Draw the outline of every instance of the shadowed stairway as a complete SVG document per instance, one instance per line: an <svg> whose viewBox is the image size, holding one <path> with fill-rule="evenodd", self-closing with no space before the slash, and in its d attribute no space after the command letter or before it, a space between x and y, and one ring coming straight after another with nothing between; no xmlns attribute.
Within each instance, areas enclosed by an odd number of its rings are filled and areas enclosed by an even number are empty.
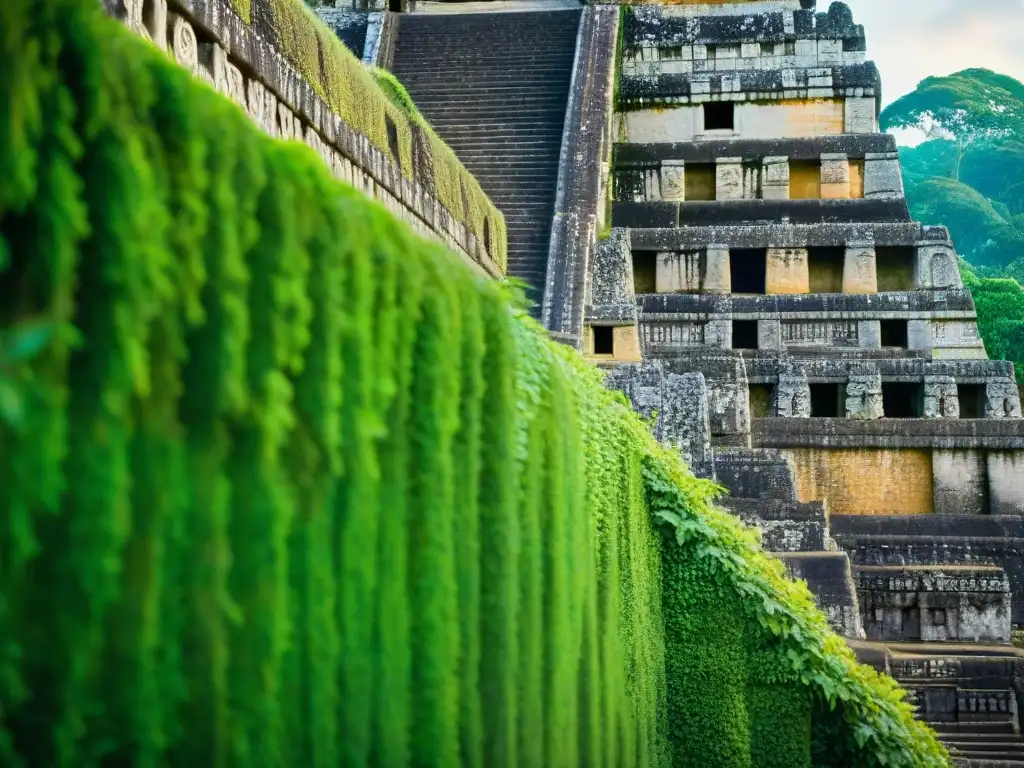
<svg viewBox="0 0 1024 768"><path fill-rule="evenodd" d="M577 10L531 12L399 15L392 71L405 86L419 109L444 141L448 143L505 216L508 232L508 274L529 284L538 317L546 274L563 128L581 12Z"/></svg>

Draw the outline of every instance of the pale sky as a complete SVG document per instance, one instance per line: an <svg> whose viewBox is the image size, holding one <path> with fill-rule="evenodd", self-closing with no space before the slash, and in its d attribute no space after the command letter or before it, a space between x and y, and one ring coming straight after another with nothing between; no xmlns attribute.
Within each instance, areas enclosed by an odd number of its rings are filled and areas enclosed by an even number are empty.
<svg viewBox="0 0 1024 768"><path fill-rule="evenodd" d="M865 26L868 58L876 62L881 73L884 105L914 88L921 79L930 75L943 75L973 67L988 68L1024 81L1024 0L845 0L853 12L855 21ZM818 0L818 11L825 11L831 0Z"/></svg>

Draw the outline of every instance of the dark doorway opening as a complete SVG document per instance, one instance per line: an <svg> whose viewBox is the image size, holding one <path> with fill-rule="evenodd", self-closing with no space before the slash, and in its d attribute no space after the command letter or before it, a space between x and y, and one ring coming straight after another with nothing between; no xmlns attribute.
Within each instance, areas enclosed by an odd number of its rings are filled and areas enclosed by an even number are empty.
<svg viewBox="0 0 1024 768"><path fill-rule="evenodd" d="M767 249L735 249L730 251L731 290L733 294L749 294L764 295L766 291L766 279Z"/></svg>
<svg viewBox="0 0 1024 768"><path fill-rule="evenodd" d="M392 12L401 12L404 10L402 4L402 0L388 0L388 10Z"/></svg>
<svg viewBox="0 0 1024 768"><path fill-rule="evenodd" d="M876 260L877 288L878 292L897 292L914 290L915 286L914 272L916 257L916 250L912 247L876 247Z"/></svg>
<svg viewBox="0 0 1024 768"><path fill-rule="evenodd" d="M758 325L756 320L745 320L743 321L733 321L732 326L732 348L740 350L754 350L758 349Z"/></svg>
<svg viewBox="0 0 1024 768"><path fill-rule="evenodd" d="M811 418L836 418L845 416L845 388L843 384L821 383L810 385L811 405Z"/></svg>
<svg viewBox="0 0 1024 768"><path fill-rule="evenodd" d="M845 259L845 248L815 247L808 249L808 260L810 293L841 293L843 289L843 274Z"/></svg>
<svg viewBox="0 0 1024 768"><path fill-rule="evenodd" d="M883 320L880 322L881 330L881 346L884 348L892 348L907 349L909 345L908 322L905 320Z"/></svg>
<svg viewBox="0 0 1024 768"><path fill-rule="evenodd" d="M734 130L735 126L735 104L732 102L708 102L704 104L704 131L719 130Z"/></svg>
<svg viewBox="0 0 1024 768"><path fill-rule="evenodd" d="M921 383L911 383L889 382L882 385L884 415L887 418L905 419L922 417L923 393Z"/></svg>
<svg viewBox="0 0 1024 768"><path fill-rule="evenodd" d="M773 415L773 405L774 387L770 384L748 384L749 396L749 405L750 415L754 418L768 417Z"/></svg>
<svg viewBox="0 0 1024 768"><path fill-rule="evenodd" d="M985 414L986 386L976 384L957 384L960 418L969 419L983 418Z"/></svg>
<svg viewBox="0 0 1024 768"><path fill-rule="evenodd" d="M657 292L656 273L657 275L656 253L649 251L636 251L632 253L633 263L634 289L635 294L652 294Z"/></svg>
<svg viewBox="0 0 1024 768"><path fill-rule="evenodd" d="M594 354L603 355L610 355L614 354L614 330L612 326L593 326L594 340Z"/></svg>

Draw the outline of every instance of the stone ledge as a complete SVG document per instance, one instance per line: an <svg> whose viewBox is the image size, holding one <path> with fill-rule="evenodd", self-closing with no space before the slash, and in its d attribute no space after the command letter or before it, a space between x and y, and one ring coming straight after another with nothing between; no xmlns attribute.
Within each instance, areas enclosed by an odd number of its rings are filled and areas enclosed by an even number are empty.
<svg viewBox="0 0 1024 768"><path fill-rule="evenodd" d="M870 242L880 247L897 246L952 245L947 230L943 227L926 227L916 222L797 223L782 224L777 222L745 223L718 225L694 225L679 229L663 228L630 228L631 241L635 251L675 251L705 248L711 243L733 248L804 247L845 247L852 242Z"/></svg>
<svg viewBox="0 0 1024 768"><path fill-rule="evenodd" d="M910 213L905 199L771 200L726 200L699 202L638 202L616 201L612 208L612 226L634 229L650 229L687 227L692 225L757 224L767 225L790 222L796 224L854 224L860 222L911 222Z"/></svg>
<svg viewBox="0 0 1024 768"><path fill-rule="evenodd" d="M727 156L739 157L743 162L760 161L767 157L778 156L794 160L818 160L825 154L842 153L850 159L864 159L867 154L896 152L895 138L888 134L841 134L800 138L746 139L727 139L664 143L618 143L613 146L613 169L639 169L657 167L666 160L680 160L692 163L713 163L717 159Z"/></svg>
<svg viewBox="0 0 1024 768"><path fill-rule="evenodd" d="M793 419L769 418L753 418L751 422L752 441L755 446L777 448L821 448L842 449L881 448L984 449L992 451L1024 450L1024 419L881 419L866 421L838 418Z"/></svg>

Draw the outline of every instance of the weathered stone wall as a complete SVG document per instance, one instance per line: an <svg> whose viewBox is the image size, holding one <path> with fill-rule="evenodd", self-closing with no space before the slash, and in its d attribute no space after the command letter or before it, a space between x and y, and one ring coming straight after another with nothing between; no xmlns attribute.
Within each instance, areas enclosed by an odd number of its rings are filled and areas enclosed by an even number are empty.
<svg viewBox="0 0 1024 768"><path fill-rule="evenodd" d="M322 156L334 176L350 184L383 204L421 235L444 242L479 272L498 278L503 272L492 252L464 223L459 221L434 197L432 176L415 167L408 176L397 163L346 123L344 115L334 114L305 78L290 64L270 40L240 18L226 0L125 0L120 8L115 3L105 7L132 29L166 50L181 65L235 101L263 130L278 138L302 141Z"/></svg>
<svg viewBox="0 0 1024 768"><path fill-rule="evenodd" d="M799 501L806 502L827 498L831 514L889 515L900 514L926 514L934 512L932 452L927 450L855 450L791 449L784 451L794 464Z"/></svg>

